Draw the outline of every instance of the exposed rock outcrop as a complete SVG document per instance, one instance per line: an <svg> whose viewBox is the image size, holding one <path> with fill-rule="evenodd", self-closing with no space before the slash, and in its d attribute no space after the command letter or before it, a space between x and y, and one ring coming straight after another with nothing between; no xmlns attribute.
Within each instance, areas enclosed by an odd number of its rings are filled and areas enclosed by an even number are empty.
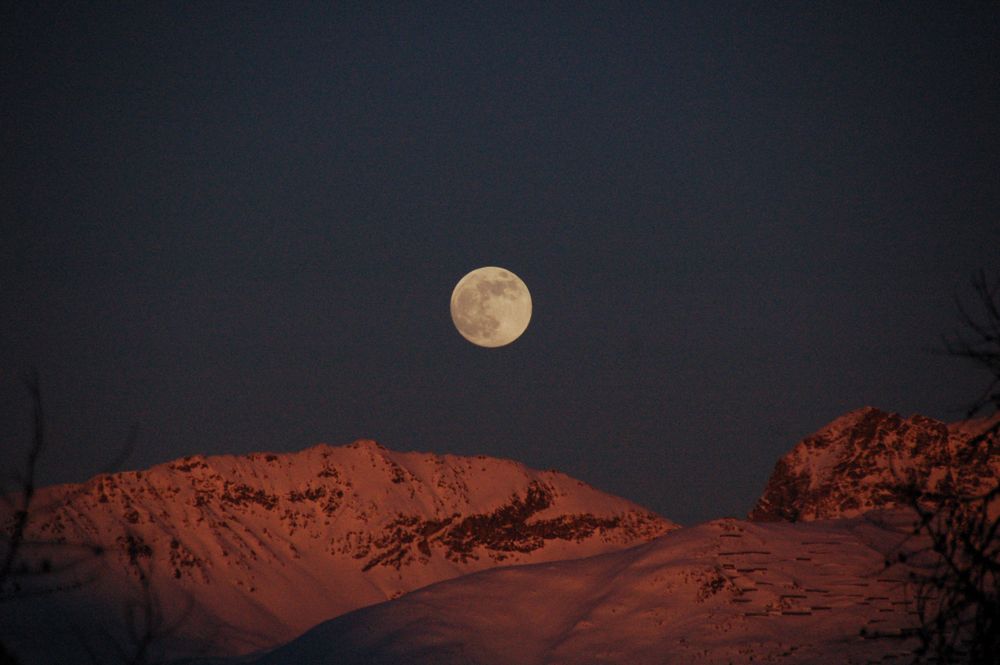
<svg viewBox="0 0 1000 665"><path fill-rule="evenodd" d="M750 514L750 519L761 521L787 520L792 521L852 517L874 509L906 506L914 488L926 503L933 503L947 497L974 496L989 490L1000 475L1000 453L996 436L973 442L974 436L987 428L985 421L949 424L918 415L907 418L867 407L846 414L800 442L778 461L763 493Z"/></svg>

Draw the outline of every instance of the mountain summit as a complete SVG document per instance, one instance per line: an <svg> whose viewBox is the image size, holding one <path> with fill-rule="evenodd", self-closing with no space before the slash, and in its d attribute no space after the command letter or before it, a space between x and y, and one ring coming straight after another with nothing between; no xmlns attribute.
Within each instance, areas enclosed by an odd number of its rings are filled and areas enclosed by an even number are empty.
<svg viewBox="0 0 1000 665"><path fill-rule="evenodd" d="M101 546L105 554L65 573L57 582L66 588L91 577L89 584L46 597L3 604L0 613L7 630L3 640L26 654L41 648L40 661L65 662L50 651L54 641L45 635L44 644L30 644L33 631L57 606L68 633L92 636L119 622L123 606L139 592L153 592L165 626L176 622L169 635L179 653L198 643L211 644L210 653L243 653L285 642L319 622L366 605L386 600L431 583L500 565L542 562L595 555L643 543L678 526L626 500L602 492L559 472L534 470L512 460L392 451L364 439L343 447L318 445L297 453L232 456L191 456L145 470L101 475L81 484L43 488L34 503L28 534L32 540Z"/></svg>
<svg viewBox="0 0 1000 665"><path fill-rule="evenodd" d="M846 414L800 442L778 461L763 493L750 514L750 520L765 521L783 520L792 521L853 517L874 509L905 506L911 486L929 499L934 496L973 496L987 491L1000 473L1000 455L995 440L970 441L987 427L985 420L948 424L918 414L907 418L870 407L865 407Z"/></svg>

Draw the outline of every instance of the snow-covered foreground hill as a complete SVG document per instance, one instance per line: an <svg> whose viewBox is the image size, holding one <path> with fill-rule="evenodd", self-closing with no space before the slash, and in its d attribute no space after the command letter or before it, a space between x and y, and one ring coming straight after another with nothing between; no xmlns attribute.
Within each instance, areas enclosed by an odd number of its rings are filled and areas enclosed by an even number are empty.
<svg viewBox="0 0 1000 665"><path fill-rule="evenodd" d="M914 644L900 634L912 623L912 599L905 584L906 570L884 567L885 556L904 539L911 518L900 512L862 518L795 524L720 520L670 533L647 544L593 558L493 570L433 585L392 601L353 612L315 627L293 642L256 661L257 665L352 664L503 665L715 663L791 663L836 665L903 662Z"/></svg>
<svg viewBox="0 0 1000 665"><path fill-rule="evenodd" d="M99 662L120 662L115 645L128 655L143 638L145 618L152 617L153 647L171 655L247 653L284 643L318 623L357 608L381 602L435 582L498 566L584 557L632 546L674 529L676 525L636 505L554 471L537 471L506 459L392 452L369 440L341 447L319 445L298 453L184 458L143 471L102 475L82 484L43 488L34 501L27 533L30 540L64 543L32 554L52 557L57 563L76 557L80 562L64 572L10 579L0 595L15 599L0 604L0 641L20 657L23 664L88 662L87 650L94 651ZM72 546L80 542L103 547L102 557ZM131 612L136 629L131 637L122 624Z"/></svg>

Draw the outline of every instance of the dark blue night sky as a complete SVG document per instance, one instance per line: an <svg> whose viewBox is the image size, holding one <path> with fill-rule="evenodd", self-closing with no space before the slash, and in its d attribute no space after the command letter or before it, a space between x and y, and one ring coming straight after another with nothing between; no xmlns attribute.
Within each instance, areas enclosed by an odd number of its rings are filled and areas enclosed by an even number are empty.
<svg viewBox="0 0 1000 665"><path fill-rule="evenodd" d="M27 440L28 404L19 375L37 366L49 420L49 445L40 467L43 482L82 481L112 461L134 424L139 432L127 469L191 454L284 451L369 437L390 448L500 456L566 472L683 522L746 514L778 458L802 436L860 405L955 420L989 377L932 351L957 324L953 298L965 292L973 270L1000 268L1000 4L983 2L899 3L389 3L370 11L363 3L8 3L0 10L2 174L0 258L0 410L4 468L18 467ZM504 265L531 288L535 316L523 337L507 348L483 349L468 344L452 327L447 303L456 280L478 265Z"/></svg>

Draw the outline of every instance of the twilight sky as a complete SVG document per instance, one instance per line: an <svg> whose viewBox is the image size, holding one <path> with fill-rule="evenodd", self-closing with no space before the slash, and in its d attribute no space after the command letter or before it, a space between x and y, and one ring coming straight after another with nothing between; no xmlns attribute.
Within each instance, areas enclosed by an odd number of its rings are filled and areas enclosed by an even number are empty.
<svg viewBox="0 0 1000 665"><path fill-rule="evenodd" d="M49 445L39 471L43 482L82 481L112 461L134 423L139 437L125 468L142 467L188 454L296 450L321 441L339 445L366 436L390 448L511 457L540 468L556 468L685 523L749 511L780 453L843 412L865 405L955 420L988 376L931 351L956 324L953 297L966 292L972 270L1000 268L1000 4L971 2L865 4L769 3L392 3L373 11L338 3L5 3L0 11L2 178L0 201L0 429L5 471L21 463L28 416L20 373L38 367L49 418ZM462 274L483 264L507 267L527 282L534 302L533 321L521 340L497 350L473 347L454 330L449 314L450 291Z"/></svg>

